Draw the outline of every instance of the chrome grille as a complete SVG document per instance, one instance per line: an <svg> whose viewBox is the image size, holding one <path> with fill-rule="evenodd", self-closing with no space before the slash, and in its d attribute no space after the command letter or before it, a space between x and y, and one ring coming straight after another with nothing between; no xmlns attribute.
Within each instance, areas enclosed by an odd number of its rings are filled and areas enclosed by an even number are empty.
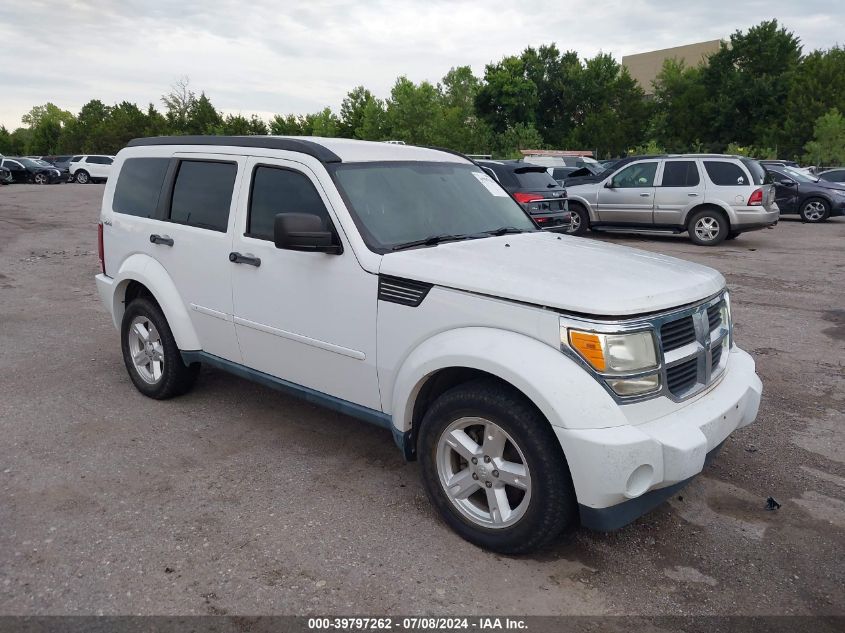
<svg viewBox="0 0 845 633"><path fill-rule="evenodd" d="M676 320L665 323L660 329L664 350L669 351L677 349L696 340L696 333L692 316L687 316Z"/></svg>
<svg viewBox="0 0 845 633"><path fill-rule="evenodd" d="M675 395L681 394L696 384L698 375L698 358L692 358L687 360L666 369L667 382L667 386L670 392Z"/></svg>

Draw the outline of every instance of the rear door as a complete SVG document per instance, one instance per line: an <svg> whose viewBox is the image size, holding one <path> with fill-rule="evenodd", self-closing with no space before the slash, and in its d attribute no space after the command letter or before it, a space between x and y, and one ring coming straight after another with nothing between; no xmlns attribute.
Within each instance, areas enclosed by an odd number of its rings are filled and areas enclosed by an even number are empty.
<svg viewBox="0 0 845 633"><path fill-rule="evenodd" d="M681 226L687 210L704 199L704 182L701 176L698 163L695 159L685 159L683 160L665 160L660 180L655 188L654 225L659 226Z"/></svg>
<svg viewBox="0 0 845 633"><path fill-rule="evenodd" d="M639 225L652 226L653 220L655 186L660 160L646 160L628 164L600 186L597 195L597 213L601 223L621 225Z"/></svg>
<svg viewBox="0 0 845 633"><path fill-rule="evenodd" d="M92 178L108 178L113 160L112 158L105 156L88 156L86 159L86 168Z"/></svg>

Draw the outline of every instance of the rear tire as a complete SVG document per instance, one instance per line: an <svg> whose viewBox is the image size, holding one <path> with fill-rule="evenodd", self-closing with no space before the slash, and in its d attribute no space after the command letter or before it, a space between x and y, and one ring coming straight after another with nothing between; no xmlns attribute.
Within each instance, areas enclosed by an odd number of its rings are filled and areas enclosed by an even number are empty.
<svg viewBox="0 0 845 633"><path fill-rule="evenodd" d="M826 200L817 197L815 198L810 198L802 202L799 214L803 222L817 223L826 221L830 214L830 205Z"/></svg>
<svg viewBox="0 0 845 633"><path fill-rule="evenodd" d="M512 388L493 379L480 379L459 385L441 395L429 408L420 425L419 452L423 482L430 500L445 522L463 538L480 547L505 554L521 554L537 549L553 540L577 520L577 502L568 467L559 443L548 422L524 396Z"/></svg>
<svg viewBox="0 0 845 633"><path fill-rule="evenodd" d="M589 227L589 216L585 208L578 204L570 203L569 204L569 210L571 214L571 227L566 233L570 235L583 235Z"/></svg>
<svg viewBox="0 0 845 633"><path fill-rule="evenodd" d="M183 362L180 351L170 328L159 306L148 297L141 297L131 301L124 314L121 326L121 343L124 362L132 382L142 394L155 399L167 399L187 392L194 385L200 369L200 363L187 365Z"/></svg>
<svg viewBox="0 0 845 633"><path fill-rule="evenodd" d="M722 212L714 209L705 208L694 213L689 220L687 226L689 236L692 242L698 245L707 246L714 246L723 242L727 237L729 233L729 227L728 220Z"/></svg>

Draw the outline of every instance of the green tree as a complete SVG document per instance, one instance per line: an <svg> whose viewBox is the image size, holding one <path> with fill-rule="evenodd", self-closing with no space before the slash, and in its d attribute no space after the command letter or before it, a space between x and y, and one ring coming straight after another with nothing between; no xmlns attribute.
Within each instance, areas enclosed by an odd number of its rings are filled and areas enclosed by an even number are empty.
<svg viewBox="0 0 845 633"><path fill-rule="evenodd" d="M522 155L519 150L524 149L539 149L543 147L543 140L533 124L518 123L506 129L503 133L496 136L495 141L495 155L506 158L520 158Z"/></svg>
<svg viewBox="0 0 845 633"><path fill-rule="evenodd" d="M197 100L194 92L189 89L190 81L187 76L183 76L172 85L170 92L162 96L161 100L165 107L165 115L170 126L175 133L183 134L187 132L190 112L195 106Z"/></svg>
<svg viewBox="0 0 845 633"><path fill-rule="evenodd" d="M292 114L284 116L280 115L275 115L270 121L269 129L271 134L275 135L290 136L296 136L303 135L303 123L302 118Z"/></svg>
<svg viewBox="0 0 845 633"><path fill-rule="evenodd" d="M845 119L838 109L834 108L817 119L815 123L813 140L807 143L806 148L805 161L811 164L821 166L829 166L845 164Z"/></svg>
<svg viewBox="0 0 845 633"><path fill-rule="evenodd" d="M22 121L30 131L27 141L26 151L29 153L47 155L59 151L63 128L73 121L74 117L70 112L62 110L52 103L48 103L41 106L35 106L30 111L22 117Z"/></svg>
<svg viewBox="0 0 845 633"><path fill-rule="evenodd" d="M793 76L784 108L785 109L780 146L782 157L798 158L802 148L813 133L814 125L818 118L834 107L845 113L845 50L838 46L826 51L814 51L802 59Z"/></svg>
<svg viewBox="0 0 845 633"><path fill-rule="evenodd" d="M650 134L658 144L671 152L686 153L703 138L707 138L709 134L704 118L708 94L701 80L701 67L686 67L683 62L672 59L668 59L653 83L653 111Z"/></svg>
<svg viewBox="0 0 845 633"><path fill-rule="evenodd" d="M517 124L522 124L522 129L534 124L539 100L537 87L533 81L526 76L527 71L525 61L519 57L509 56L494 64L488 64L485 68L484 82L477 92L475 103L477 114L488 123L495 133L504 134L509 128L516 129Z"/></svg>
<svg viewBox="0 0 845 633"><path fill-rule="evenodd" d="M430 83L425 81L417 85L403 76L397 79L386 105L385 121L387 134L393 139L419 145L432 145L436 143L438 130L442 120L442 110L439 91Z"/></svg>
<svg viewBox="0 0 845 633"><path fill-rule="evenodd" d="M364 123L365 117L372 116L372 112L376 109L383 111L383 104L368 90L363 86L357 86L348 93L341 104L338 131L338 135L347 138L361 138L358 134Z"/></svg>
<svg viewBox="0 0 845 633"><path fill-rule="evenodd" d="M310 129L310 135L329 138L338 136L341 127L341 123L337 116L333 113L328 106L321 111L317 113L306 115L307 125Z"/></svg>
<svg viewBox="0 0 845 633"><path fill-rule="evenodd" d="M169 131L166 117L156 110L153 104L151 102L147 108L144 135L150 137L167 135Z"/></svg>
<svg viewBox="0 0 845 633"><path fill-rule="evenodd" d="M222 124L223 118L215 108L203 91L200 97L189 103L184 129L187 134L199 135L212 134Z"/></svg>
<svg viewBox="0 0 845 633"><path fill-rule="evenodd" d="M437 87L440 97L442 111L439 128L436 132L434 141L436 145L468 153L489 153L491 144L491 131L485 122L475 115L475 99L481 84L480 80L473 74L469 65L450 69Z"/></svg>

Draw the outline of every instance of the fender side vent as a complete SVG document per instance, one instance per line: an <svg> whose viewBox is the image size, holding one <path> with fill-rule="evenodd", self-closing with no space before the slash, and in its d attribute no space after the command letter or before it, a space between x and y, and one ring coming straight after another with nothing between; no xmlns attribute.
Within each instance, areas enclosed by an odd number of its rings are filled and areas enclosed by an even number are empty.
<svg viewBox="0 0 845 633"><path fill-rule="evenodd" d="M380 275L379 279L378 294L379 300L395 303L412 307L416 307L420 305L425 298L432 286L431 284L400 278Z"/></svg>

